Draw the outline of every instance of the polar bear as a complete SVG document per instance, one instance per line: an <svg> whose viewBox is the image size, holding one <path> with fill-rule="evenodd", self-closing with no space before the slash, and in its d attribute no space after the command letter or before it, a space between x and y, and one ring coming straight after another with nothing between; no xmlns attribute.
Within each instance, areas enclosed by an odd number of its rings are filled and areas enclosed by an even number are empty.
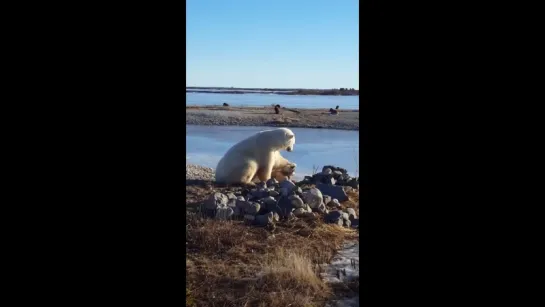
<svg viewBox="0 0 545 307"><path fill-rule="evenodd" d="M254 179L265 181L271 178L271 175L286 168L295 168L295 164L290 162L281 156L279 152L281 150L293 151L295 142L295 135L290 129L284 128L262 131L239 142L229 149L219 162L216 168L216 181L223 183L242 183L251 184Z"/></svg>

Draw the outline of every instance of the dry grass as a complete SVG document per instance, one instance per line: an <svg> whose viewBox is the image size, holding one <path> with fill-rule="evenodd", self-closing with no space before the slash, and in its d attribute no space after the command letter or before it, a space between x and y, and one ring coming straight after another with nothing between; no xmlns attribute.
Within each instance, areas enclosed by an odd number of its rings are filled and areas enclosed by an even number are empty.
<svg viewBox="0 0 545 307"><path fill-rule="evenodd" d="M187 263L186 306L322 306L332 294L332 289L319 278L320 264L328 264L345 239L356 238L356 231L324 223L320 220L311 218L289 222L279 222L274 229L245 226L242 221L222 221L202 219L194 215L188 215L187 220L186 245Z"/></svg>

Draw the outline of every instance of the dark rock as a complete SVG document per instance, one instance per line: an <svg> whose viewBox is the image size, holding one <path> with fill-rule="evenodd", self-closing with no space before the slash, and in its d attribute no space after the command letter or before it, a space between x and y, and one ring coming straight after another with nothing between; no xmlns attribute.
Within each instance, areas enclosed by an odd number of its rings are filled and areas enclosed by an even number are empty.
<svg viewBox="0 0 545 307"><path fill-rule="evenodd" d="M317 189L318 189L324 194L331 196L332 198L336 198L340 202L342 202L348 200L348 197L342 187L338 186L323 184L322 185L321 183L316 185Z"/></svg>
<svg viewBox="0 0 545 307"><path fill-rule="evenodd" d="M270 189L268 195L274 197L276 197L280 195L280 193L276 191L272 190L272 192Z"/></svg>
<svg viewBox="0 0 545 307"><path fill-rule="evenodd" d="M269 213L261 215L256 215L255 218L255 224L261 226L265 226L269 224L273 223L274 214L273 212L269 212Z"/></svg>
<svg viewBox="0 0 545 307"><path fill-rule="evenodd" d="M278 213L278 215L282 218L289 216L289 212L290 214L295 208L292 204L288 197L282 196L281 195L278 202L275 206L271 211Z"/></svg>
<svg viewBox="0 0 545 307"><path fill-rule="evenodd" d="M324 218L325 222L328 223L338 223L339 219L342 220L342 212L336 210L328 213Z"/></svg>
<svg viewBox="0 0 545 307"><path fill-rule="evenodd" d="M331 166L332 165L327 165L323 167L322 171L323 171L328 168L332 170L333 171L339 171L343 174L347 174L347 170L343 168L339 167Z"/></svg>
<svg viewBox="0 0 545 307"><path fill-rule="evenodd" d="M333 176L336 180L337 179L343 175L344 174L340 171L337 170L333 171Z"/></svg>
<svg viewBox="0 0 545 307"><path fill-rule="evenodd" d="M267 187L272 187L278 184L278 181L276 179L272 178L268 180L267 181L266 183Z"/></svg>
<svg viewBox="0 0 545 307"><path fill-rule="evenodd" d="M351 219L351 227L354 228L358 228L359 226L359 221L361 220L357 219L353 219L352 221Z"/></svg>
<svg viewBox="0 0 545 307"><path fill-rule="evenodd" d="M256 186L259 190L264 189L268 188L267 187L267 186L266 182L260 182L256 184Z"/></svg>
<svg viewBox="0 0 545 307"><path fill-rule="evenodd" d="M284 188L288 190L288 192L295 188L295 184L291 181L286 179L287 180L282 181L279 186L280 186L281 189Z"/></svg>

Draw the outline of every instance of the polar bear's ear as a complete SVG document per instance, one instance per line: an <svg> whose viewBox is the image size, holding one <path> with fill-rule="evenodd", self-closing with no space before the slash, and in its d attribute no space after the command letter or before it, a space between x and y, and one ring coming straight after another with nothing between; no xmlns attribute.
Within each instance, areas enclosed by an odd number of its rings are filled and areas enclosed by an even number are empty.
<svg viewBox="0 0 545 307"><path fill-rule="evenodd" d="M294 135L289 135L288 133L287 138L290 139L294 137Z"/></svg>

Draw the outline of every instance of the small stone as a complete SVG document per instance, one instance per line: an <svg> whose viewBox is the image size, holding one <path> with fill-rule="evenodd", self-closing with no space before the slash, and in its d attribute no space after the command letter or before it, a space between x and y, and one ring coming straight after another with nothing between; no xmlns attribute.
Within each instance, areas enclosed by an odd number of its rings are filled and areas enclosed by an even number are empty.
<svg viewBox="0 0 545 307"><path fill-rule="evenodd" d="M337 225L342 227L344 224L344 222L345 220L341 218L342 219L337 220Z"/></svg>
<svg viewBox="0 0 545 307"><path fill-rule="evenodd" d="M352 208L347 208L346 210L349 215L349 219L352 220L356 218L357 218L357 216L355 210Z"/></svg>
<svg viewBox="0 0 545 307"><path fill-rule="evenodd" d="M239 196L238 195L237 200L241 201L245 201L245 198L243 196Z"/></svg>
<svg viewBox="0 0 545 307"><path fill-rule="evenodd" d="M225 207L227 206L228 198L227 196L221 193L214 193L209 196L209 198L205 201L205 205L204 203L206 209L213 209L211 210L221 207Z"/></svg>
<svg viewBox="0 0 545 307"><path fill-rule="evenodd" d="M280 195L281 195L285 197L287 197L289 192L290 191L286 188L281 188L279 189Z"/></svg>
<svg viewBox="0 0 545 307"><path fill-rule="evenodd" d="M354 228L358 228L359 224L360 219L359 221L359 219L354 219L352 220L351 221L351 227Z"/></svg>
<svg viewBox="0 0 545 307"><path fill-rule="evenodd" d="M297 187L295 190L296 193L298 194L302 194L303 192L301 188L302 187Z"/></svg>
<svg viewBox="0 0 545 307"><path fill-rule="evenodd" d="M303 193L303 197L304 197L306 203L310 205L311 208L317 208L322 202L323 204L323 196L320 190L316 188L312 188L307 192Z"/></svg>
<svg viewBox="0 0 545 307"><path fill-rule="evenodd" d="M235 199L237 198L234 193L230 193L232 192L226 194L226 195L230 201L230 199Z"/></svg>
<svg viewBox="0 0 545 307"><path fill-rule="evenodd" d="M332 169L330 168L323 168L322 173L325 175L331 175L332 173Z"/></svg>
<svg viewBox="0 0 545 307"><path fill-rule="evenodd" d="M245 208L245 212L248 214L254 215L258 213L260 209L260 207L259 203L252 202Z"/></svg>
<svg viewBox="0 0 545 307"><path fill-rule="evenodd" d="M259 215L255 216L255 220L257 225L264 226L269 225L267 224L273 223L274 214L271 212L268 213L263 215Z"/></svg>
<svg viewBox="0 0 545 307"><path fill-rule="evenodd" d="M307 212L312 212L312 208L307 204L306 203L306 207L305 207Z"/></svg>
<svg viewBox="0 0 545 307"><path fill-rule="evenodd" d="M304 208L305 206L304 202L303 201L300 197L296 195L291 195L293 196L289 196L288 198L291 202L294 207L297 208Z"/></svg>
<svg viewBox="0 0 545 307"><path fill-rule="evenodd" d="M259 189L266 189L267 187L267 186L266 182L260 182L256 184L256 187Z"/></svg>
<svg viewBox="0 0 545 307"><path fill-rule="evenodd" d="M332 177L326 180L327 184L335 185L336 184L336 180Z"/></svg>
<svg viewBox="0 0 545 307"><path fill-rule="evenodd" d="M349 228L350 228L351 224L351 221L347 219L345 221L343 218L343 226Z"/></svg>
<svg viewBox="0 0 545 307"><path fill-rule="evenodd" d="M343 175L341 171L336 170L334 171L333 172L333 176L336 180L337 179Z"/></svg>
<svg viewBox="0 0 545 307"><path fill-rule="evenodd" d="M339 202L336 198L332 199L327 205L328 207L335 208L340 208L341 206Z"/></svg>
<svg viewBox="0 0 545 307"><path fill-rule="evenodd" d="M233 214L234 214L234 210L230 207L226 207L228 208L218 208L216 212L216 219L225 220L230 219Z"/></svg>
<svg viewBox="0 0 545 307"><path fill-rule="evenodd" d="M357 179L355 178L353 178L349 180L346 184L351 187L356 189L359 188L359 183Z"/></svg>
<svg viewBox="0 0 545 307"><path fill-rule="evenodd" d="M323 202L324 204L328 204L331 200L332 198L328 195L323 195Z"/></svg>
<svg viewBox="0 0 545 307"><path fill-rule="evenodd" d="M273 213L273 220L274 222L278 222L280 219L280 217L278 213L274 212Z"/></svg>
<svg viewBox="0 0 545 307"><path fill-rule="evenodd" d="M294 210L293 213L295 216L299 216L303 214L304 213L306 213L306 210L302 208L298 208Z"/></svg>
<svg viewBox="0 0 545 307"><path fill-rule="evenodd" d="M325 213L327 209L325 205L323 203L319 205L317 209L319 211L317 212L324 213Z"/></svg>
<svg viewBox="0 0 545 307"><path fill-rule="evenodd" d="M272 187L276 185L277 183L278 185L278 181L274 178L272 178L266 181L267 188L268 187Z"/></svg>
<svg viewBox="0 0 545 307"><path fill-rule="evenodd" d="M278 202L275 207L271 211L277 212L278 213L280 217L284 217L288 216L290 212L291 212L296 208L292 205L291 200L288 199L288 197L283 197L283 196L279 198Z"/></svg>
<svg viewBox="0 0 545 307"><path fill-rule="evenodd" d="M345 212L342 213L342 218L345 220L349 220L349 214Z"/></svg>
<svg viewBox="0 0 545 307"><path fill-rule="evenodd" d="M276 191L272 190L269 190L269 196L276 197L280 195L280 193Z"/></svg>

